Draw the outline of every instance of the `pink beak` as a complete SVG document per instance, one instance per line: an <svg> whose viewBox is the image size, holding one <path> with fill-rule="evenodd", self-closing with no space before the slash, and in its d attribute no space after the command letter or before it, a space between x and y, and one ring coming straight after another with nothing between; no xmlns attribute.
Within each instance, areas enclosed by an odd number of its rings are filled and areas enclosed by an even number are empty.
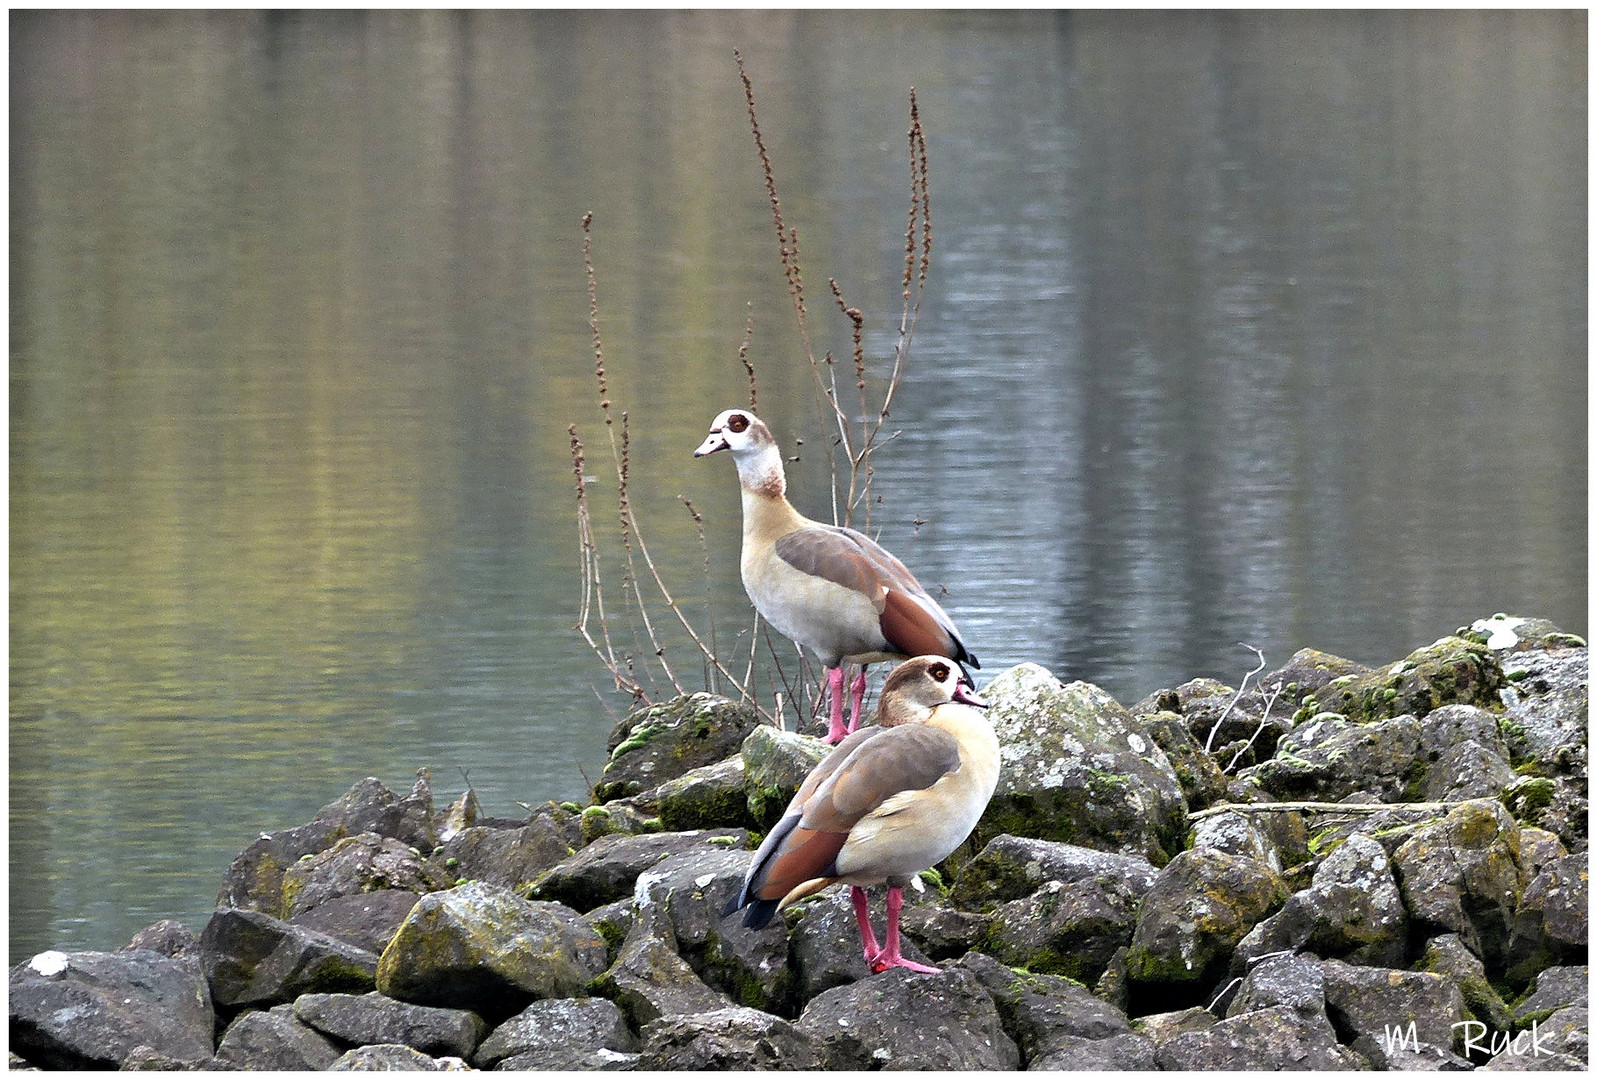
<svg viewBox="0 0 1597 1080"><path fill-rule="evenodd" d="M980 708L989 708L988 703L976 694L972 685L968 680L962 678L957 682L953 697L954 701Z"/></svg>

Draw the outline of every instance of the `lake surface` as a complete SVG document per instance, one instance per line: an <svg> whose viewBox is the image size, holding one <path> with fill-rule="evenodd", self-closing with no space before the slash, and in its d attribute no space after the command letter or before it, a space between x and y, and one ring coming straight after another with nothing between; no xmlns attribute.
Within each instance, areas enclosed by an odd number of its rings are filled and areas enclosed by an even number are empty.
<svg viewBox="0 0 1597 1080"><path fill-rule="evenodd" d="M582 594L568 423L583 437L611 630L659 693L664 681L624 594L615 473L598 404L580 219L590 210L602 348L614 410L629 412L628 497L657 568L698 628L746 666L751 615L737 578L738 502L731 463L690 458L716 412L748 401L739 349L750 321L759 406L790 453L794 502L830 518L826 432L785 281L732 49L746 60L787 223L797 228L813 353L836 355L850 415L858 414L849 334L826 280L862 311L874 403L898 341L908 196L909 87L915 87L928 141L934 250L910 353L874 473L869 527L943 597L989 675L1026 660L1101 686L1126 703L1200 675L1236 684L1261 648L1273 667L1308 646L1372 663L1394 660L1476 618L1511 611L1587 632L1586 13L414 13L61 13L11 14L10 943L13 963L44 947L112 949L160 917L202 926L229 860L261 832L302 824L366 774L404 791L424 765L443 799L472 782L489 814L586 796L625 698L573 628ZM651 587L643 594L680 682L702 688L704 667ZM704 517L703 545L679 495Z"/></svg>

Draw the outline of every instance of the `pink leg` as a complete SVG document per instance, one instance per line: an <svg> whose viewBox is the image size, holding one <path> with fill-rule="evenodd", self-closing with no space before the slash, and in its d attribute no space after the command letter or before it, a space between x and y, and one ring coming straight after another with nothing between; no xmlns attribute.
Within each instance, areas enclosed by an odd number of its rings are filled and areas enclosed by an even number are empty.
<svg viewBox="0 0 1597 1080"><path fill-rule="evenodd" d="M865 665L861 665L851 689L852 703L852 712L850 721L848 725L848 731L852 732L859 727L861 710L867 682Z"/></svg>
<svg viewBox="0 0 1597 1080"><path fill-rule="evenodd" d="M872 971L879 973L891 967L904 967L917 972L938 973L940 969L905 960L900 953L899 919L903 901L901 887L889 887L887 902L887 924L886 947L880 950L870 964Z"/></svg>
<svg viewBox="0 0 1597 1080"><path fill-rule="evenodd" d="M875 938L869 915L867 894L865 890L858 886L851 886L851 897L860 931L863 950L867 965L873 965L882 951Z"/></svg>
<svg viewBox="0 0 1597 1080"><path fill-rule="evenodd" d="M826 673L831 710L829 731L826 741L834 745L842 741L848 731L843 722L843 674L841 666L829 669Z"/></svg>

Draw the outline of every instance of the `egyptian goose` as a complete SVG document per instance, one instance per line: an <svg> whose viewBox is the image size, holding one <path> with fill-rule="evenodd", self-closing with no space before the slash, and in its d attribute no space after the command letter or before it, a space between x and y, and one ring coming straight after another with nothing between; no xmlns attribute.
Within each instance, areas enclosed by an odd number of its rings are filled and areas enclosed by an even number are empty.
<svg viewBox="0 0 1597 1080"><path fill-rule="evenodd" d="M826 670L831 707L828 741L835 744L857 727L866 684L866 664L931 653L979 668L977 657L966 648L951 618L898 559L858 531L816 522L801 515L786 499L785 475L778 446L768 427L750 411L732 408L717 415L695 458L730 450L738 469L742 492L743 532L741 574L747 593L760 615L787 637L816 654ZM848 726L843 726L843 663L861 665L852 688L852 711Z"/></svg>
<svg viewBox="0 0 1597 1080"><path fill-rule="evenodd" d="M994 792L1000 765L999 746L992 726L979 710L986 707L956 664L940 656L919 656L902 664L886 679L878 705L877 724L852 732L808 775L780 820L757 851L740 890L723 912L724 918L745 907L744 926L764 927L778 910L835 882L848 882L866 960L873 973L899 966L929 973L939 970L906 960L900 954L899 919L903 888L920 872L947 857L972 831ZM886 946L878 945L871 926L865 885L888 884Z"/></svg>

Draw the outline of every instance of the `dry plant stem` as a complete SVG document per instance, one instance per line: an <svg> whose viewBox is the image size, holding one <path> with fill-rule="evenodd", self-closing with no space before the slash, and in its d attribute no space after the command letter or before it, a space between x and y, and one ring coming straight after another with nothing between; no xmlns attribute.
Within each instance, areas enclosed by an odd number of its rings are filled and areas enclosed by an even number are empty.
<svg viewBox="0 0 1597 1080"><path fill-rule="evenodd" d="M1252 735L1243 747L1238 750L1229 763L1222 771L1223 774L1228 773L1235 767L1242 757L1251 747L1268 724L1270 713L1274 704L1282 692L1283 684L1278 681L1272 688L1265 701L1265 709L1259 724Z"/></svg>
<svg viewBox="0 0 1597 1080"><path fill-rule="evenodd" d="M1391 811L1417 811L1424 812L1448 810L1464 804L1463 801L1417 802L1407 803L1364 803L1352 804L1306 801L1289 802L1227 804L1189 813L1189 820L1201 819L1227 812L1249 813L1298 812L1369 814Z"/></svg>
<svg viewBox="0 0 1597 1080"><path fill-rule="evenodd" d="M610 638L604 606L599 552L592 528L591 515L587 499L583 449L576 426L568 425L576 483L579 535L583 572L583 590L577 628L601 662L611 674L617 689L630 694L637 701L648 703L641 685L624 674ZM596 607L602 642L594 637L589 627L590 619Z"/></svg>
<svg viewBox="0 0 1597 1080"><path fill-rule="evenodd" d="M1240 647L1247 649L1255 653L1259 659L1259 666L1248 673L1244 676L1234 696L1209 733L1204 746L1204 753L1212 753L1212 745L1218 731L1235 706L1243 695L1249 678L1259 673L1266 665L1262 651L1245 643L1238 643Z"/></svg>
<svg viewBox="0 0 1597 1080"><path fill-rule="evenodd" d="M748 318L744 337L738 351L738 358L746 371L749 382L749 411L757 413L757 387L754 366L748 356L754 330L754 322L752 312Z"/></svg>

